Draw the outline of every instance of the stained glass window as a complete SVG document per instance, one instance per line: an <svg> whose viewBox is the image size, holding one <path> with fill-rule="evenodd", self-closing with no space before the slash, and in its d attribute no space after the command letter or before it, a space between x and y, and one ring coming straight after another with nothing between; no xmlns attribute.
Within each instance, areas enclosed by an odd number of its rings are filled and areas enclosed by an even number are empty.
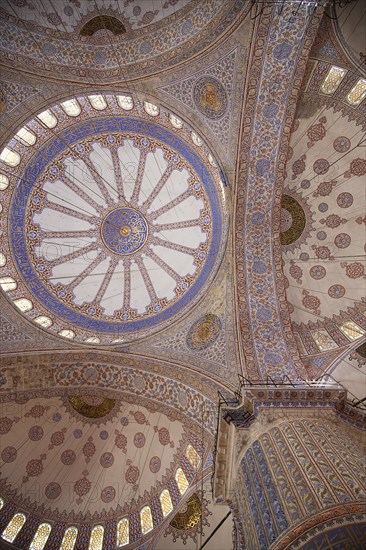
<svg viewBox="0 0 366 550"><path fill-rule="evenodd" d="M51 326L52 325L52 321L49 317L45 316L40 316L36 318L35 317L34 321L45 328L47 328Z"/></svg>
<svg viewBox="0 0 366 550"><path fill-rule="evenodd" d="M79 115L81 111L81 109L80 105L76 99L71 99L61 103L62 108L63 108L67 115L75 117Z"/></svg>
<svg viewBox="0 0 366 550"><path fill-rule="evenodd" d="M187 447L186 451L186 455L189 461L195 470L196 469L197 469L200 463L200 457L194 448L190 443Z"/></svg>
<svg viewBox="0 0 366 550"><path fill-rule="evenodd" d="M91 550L102 550L103 544L104 529L102 525L97 525L92 529L88 549Z"/></svg>
<svg viewBox="0 0 366 550"><path fill-rule="evenodd" d="M0 285L3 291L7 292L10 291L14 290L17 288L17 284L15 280L13 278L9 277L4 277L0 278Z"/></svg>
<svg viewBox="0 0 366 550"><path fill-rule="evenodd" d="M173 507L169 491L165 488L160 495L160 500L164 517L168 515L173 509Z"/></svg>
<svg viewBox="0 0 366 550"><path fill-rule="evenodd" d="M0 253L0 267L2 267L6 265L6 258L4 254L2 253Z"/></svg>
<svg viewBox="0 0 366 550"><path fill-rule="evenodd" d="M210 164L214 167L216 167L217 166L215 161L212 155L210 154L208 154L208 159Z"/></svg>
<svg viewBox="0 0 366 550"><path fill-rule="evenodd" d="M5 190L8 186L9 184L9 180L7 176L3 174L0 174L0 191L1 191Z"/></svg>
<svg viewBox="0 0 366 550"><path fill-rule="evenodd" d="M97 110L104 110L107 106L107 104L103 96L101 95L90 95L88 97L93 108L94 108Z"/></svg>
<svg viewBox="0 0 366 550"><path fill-rule="evenodd" d="M339 86L347 71L344 69L334 66L332 66L325 79L321 87L321 91L325 94L333 94Z"/></svg>
<svg viewBox="0 0 366 550"><path fill-rule="evenodd" d="M131 96L119 95L118 94L117 99L119 104L122 109L127 110L132 110L134 105L134 104L133 100Z"/></svg>
<svg viewBox="0 0 366 550"><path fill-rule="evenodd" d="M340 326L341 331L349 338L352 340L355 340L359 338L365 334L365 331L363 330L357 325L352 321L349 321Z"/></svg>
<svg viewBox="0 0 366 550"><path fill-rule="evenodd" d="M121 547L129 543L129 522L128 518L124 518L119 521L117 528L117 543L118 547Z"/></svg>
<svg viewBox="0 0 366 550"><path fill-rule="evenodd" d="M324 351L336 348L338 347L336 343L331 337L328 333L320 331L313 331L312 335L317 345L321 351Z"/></svg>
<svg viewBox="0 0 366 550"><path fill-rule="evenodd" d="M2 534L3 539L9 542L13 542L26 521L26 516L20 513L16 513L13 517L7 526L4 530Z"/></svg>
<svg viewBox="0 0 366 550"><path fill-rule="evenodd" d="M20 155L7 147L5 147L1 153L0 156L0 160L6 164L13 167L17 166L20 162Z"/></svg>
<svg viewBox="0 0 366 550"><path fill-rule="evenodd" d="M62 329L58 334L63 337L66 338L70 339L74 339L75 338L75 334L72 330L68 329Z"/></svg>
<svg viewBox="0 0 366 550"><path fill-rule="evenodd" d="M158 116L159 112L159 107L154 104L145 101L144 104L144 108L147 114L148 114L151 116Z"/></svg>
<svg viewBox="0 0 366 550"><path fill-rule="evenodd" d="M358 81L347 96L347 100L350 105L356 106L360 104L366 96L366 80L362 78L358 80Z"/></svg>
<svg viewBox="0 0 366 550"><path fill-rule="evenodd" d="M192 131L191 133L191 137L194 144L198 146L202 146L203 145L203 141L201 139L196 133Z"/></svg>
<svg viewBox="0 0 366 550"><path fill-rule="evenodd" d="M42 523L44 524L40 524L34 537L29 548L29 550L43 550L51 531L51 526L46 523Z"/></svg>
<svg viewBox="0 0 366 550"><path fill-rule="evenodd" d="M153 522L150 508L149 506L145 506L141 511L140 513L142 534L146 534L147 533L153 529Z"/></svg>
<svg viewBox="0 0 366 550"><path fill-rule="evenodd" d="M75 545L78 533L78 529L76 527L72 526L66 529L60 548L60 550L73 550Z"/></svg>
<svg viewBox="0 0 366 550"><path fill-rule="evenodd" d="M3 508L4 504L4 500L0 497L0 510Z"/></svg>
<svg viewBox="0 0 366 550"><path fill-rule="evenodd" d="M22 144L28 147L34 145L36 141L36 136L30 131L25 127L24 127L19 130L15 136Z"/></svg>
<svg viewBox="0 0 366 550"><path fill-rule="evenodd" d="M179 129L183 127L183 121L179 118L173 114L171 113L169 116L170 121L171 123L174 127Z"/></svg>
<svg viewBox="0 0 366 550"><path fill-rule="evenodd" d="M25 312L29 311L33 308L33 304L29 299L23 298L19 298L21 299L14 300L14 304L21 310L19 311Z"/></svg>
<svg viewBox="0 0 366 550"><path fill-rule="evenodd" d="M56 117L50 110L47 110L37 115L37 117L45 126L49 128L53 128L57 125L58 121Z"/></svg>
<svg viewBox="0 0 366 550"><path fill-rule="evenodd" d="M178 467L175 477L179 490L182 496L185 493L189 485L189 484L185 475L182 469Z"/></svg>

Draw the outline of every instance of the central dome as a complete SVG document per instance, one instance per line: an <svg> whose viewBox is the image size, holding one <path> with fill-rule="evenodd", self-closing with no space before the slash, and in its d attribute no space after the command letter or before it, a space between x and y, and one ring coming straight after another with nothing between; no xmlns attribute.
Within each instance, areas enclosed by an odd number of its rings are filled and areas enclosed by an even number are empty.
<svg viewBox="0 0 366 550"><path fill-rule="evenodd" d="M14 168L14 185L9 185L4 194L9 207L10 247L6 257L5 275L17 272L15 293L9 292L16 304L27 303L26 315L42 326L64 337L86 342L107 344L131 340L163 327L201 296L215 273L224 249L224 227L225 211L220 173L203 141L196 144L191 130L176 117L151 104L142 116L144 106L130 99L123 104L129 108L123 112L114 95L72 99L80 115L61 116L61 106L55 106L47 111L56 127L46 131L35 117L18 133L24 140L14 139L8 144L21 161ZM9 229L4 219L4 232ZM10 268L11 258L16 269Z"/></svg>

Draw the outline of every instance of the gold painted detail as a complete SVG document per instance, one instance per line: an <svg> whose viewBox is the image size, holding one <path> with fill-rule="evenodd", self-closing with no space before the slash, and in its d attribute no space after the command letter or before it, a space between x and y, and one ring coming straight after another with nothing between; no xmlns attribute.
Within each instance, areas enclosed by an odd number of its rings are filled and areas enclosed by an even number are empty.
<svg viewBox="0 0 366 550"><path fill-rule="evenodd" d="M187 508L185 512L178 512L171 521L170 525L176 529L181 530L189 530L194 528L200 521L202 512L201 507L202 509L201 501L195 492L187 501Z"/></svg>
<svg viewBox="0 0 366 550"><path fill-rule="evenodd" d="M283 210L288 213L291 221L288 228L286 225L286 229L282 231L280 235L282 245L289 245L295 242L300 237L304 230L306 225L306 218L305 213L302 207L299 202L289 195L283 195L281 205Z"/></svg>
<svg viewBox="0 0 366 550"><path fill-rule="evenodd" d="M107 415L112 411L116 404L115 400L108 398L100 398L98 403L94 404L90 402L90 398L85 398L78 396L68 396L69 401L74 410L83 416L89 418L101 418Z"/></svg>

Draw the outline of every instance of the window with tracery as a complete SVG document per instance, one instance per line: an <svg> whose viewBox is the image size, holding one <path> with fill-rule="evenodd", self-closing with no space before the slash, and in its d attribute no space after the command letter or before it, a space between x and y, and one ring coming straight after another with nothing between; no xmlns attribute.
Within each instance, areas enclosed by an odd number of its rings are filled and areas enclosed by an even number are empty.
<svg viewBox="0 0 366 550"><path fill-rule="evenodd" d="M198 146L202 146L203 145L203 141L202 140L196 133L192 131L191 133L191 137L194 144Z"/></svg>
<svg viewBox="0 0 366 550"><path fill-rule="evenodd" d="M362 329L352 321L347 321L349 322L344 323L339 327L344 334L351 340L355 340L359 338L365 334L365 331Z"/></svg>
<svg viewBox="0 0 366 550"><path fill-rule="evenodd" d="M103 96L101 95L89 95L88 98L93 108L97 110L104 110L107 106L107 104Z"/></svg>
<svg viewBox="0 0 366 550"><path fill-rule="evenodd" d="M328 333L320 331L313 331L312 335L318 347L321 351L324 351L336 348L338 347L336 343L331 337Z"/></svg>
<svg viewBox="0 0 366 550"><path fill-rule="evenodd" d="M321 87L321 91L325 94L333 94L339 86L347 71L347 70L336 66L332 66L325 79Z"/></svg>
<svg viewBox="0 0 366 550"><path fill-rule="evenodd" d="M152 517L151 510L149 506L145 506L141 511L140 514L141 526L142 534L146 534L147 533L153 529L153 522Z"/></svg>
<svg viewBox="0 0 366 550"><path fill-rule="evenodd" d="M41 113L38 114L37 117L45 126L49 128L53 128L57 125L58 121L56 117L50 110L46 110Z"/></svg>
<svg viewBox="0 0 366 550"><path fill-rule="evenodd" d="M45 328L47 328L51 326L52 325L52 321L49 317L45 316L38 316L38 317L34 319L34 321Z"/></svg>
<svg viewBox="0 0 366 550"><path fill-rule="evenodd" d="M61 103L61 106L65 112L68 116L76 117L77 116L81 113L81 109L80 105L76 99L74 98Z"/></svg>
<svg viewBox="0 0 366 550"><path fill-rule="evenodd" d="M68 528L67 528L64 534L60 548L60 550L74 550L75 545L78 533L78 529L76 527L72 526Z"/></svg>
<svg viewBox="0 0 366 550"><path fill-rule="evenodd" d="M9 148L5 147L1 153L0 156L0 160L9 166L13 167L17 166L20 162L20 155Z"/></svg>
<svg viewBox="0 0 366 550"><path fill-rule="evenodd" d="M356 106L360 104L366 96L366 80L362 78L358 80L358 81L355 85L351 90L347 96L347 100L350 105Z"/></svg>
<svg viewBox="0 0 366 550"><path fill-rule="evenodd" d="M19 130L15 136L22 144L28 147L34 145L36 141L36 136L29 130L25 127L24 127Z"/></svg>
<svg viewBox="0 0 366 550"><path fill-rule="evenodd" d="M45 546L51 531L51 527L52 526L47 523L42 523L44 524L40 524L36 532L29 548L29 550L43 550Z"/></svg>
<svg viewBox="0 0 366 550"><path fill-rule="evenodd" d="M194 469L198 469L200 462L200 457L194 447L190 444L187 447L186 452L186 456Z"/></svg>
<svg viewBox="0 0 366 550"><path fill-rule="evenodd" d="M118 547L121 547L128 544L129 542L129 522L128 518L124 518L119 521L117 528L117 543Z"/></svg>
<svg viewBox="0 0 366 550"><path fill-rule="evenodd" d="M99 525L97 525L92 529L89 544L88 550L102 550L103 544L104 530L103 526Z"/></svg>
<svg viewBox="0 0 366 550"><path fill-rule="evenodd" d="M15 539L21 529L26 521L26 516L21 513L17 513L12 518L7 526L4 530L1 536L5 540L12 543Z"/></svg>
<svg viewBox="0 0 366 550"><path fill-rule="evenodd" d="M132 110L134 104L133 100L131 96L122 95L118 95L117 98L119 104L122 109L127 110Z"/></svg>
<svg viewBox="0 0 366 550"><path fill-rule="evenodd" d="M173 126L174 127L178 129L182 128L183 126L183 121L179 118L173 114L171 113L169 116L170 121Z"/></svg>
<svg viewBox="0 0 366 550"><path fill-rule="evenodd" d="M9 180L7 176L3 174L0 174L0 191L6 190L9 185Z"/></svg>
<svg viewBox="0 0 366 550"><path fill-rule="evenodd" d="M8 292L16 289L17 288L17 284L15 280L13 278L9 277L4 277L0 278L0 285L2 289L4 292Z"/></svg>
<svg viewBox="0 0 366 550"><path fill-rule="evenodd" d="M75 337L75 333L72 330L68 329L64 329L58 332L59 335L65 338L72 339L76 338Z"/></svg>
<svg viewBox="0 0 366 550"><path fill-rule="evenodd" d="M171 499L169 491L165 489L161 492L160 496L160 500L164 517L168 515L173 509L173 505Z"/></svg>
<svg viewBox="0 0 366 550"><path fill-rule="evenodd" d="M25 312L29 311L33 308L33 304L32 301L25 298L19 298L21 299L14 300L14 304L21 310L19 311Z"/></svg>
<svg viewBox="0 0 366 550"><path fill-rule="evenodd" d="M156 105L145 101L144 104L144 108L147 114L148 114L151 116L158 116L159 112L159 107Z"/></svg>
<svg viewBox="0 0 366 550"><path fill-rule="evenodd" d="M178 467L175 477L179 490L182 496L185 493L188 488L189 484L187 479L182 469Z"/></svg>

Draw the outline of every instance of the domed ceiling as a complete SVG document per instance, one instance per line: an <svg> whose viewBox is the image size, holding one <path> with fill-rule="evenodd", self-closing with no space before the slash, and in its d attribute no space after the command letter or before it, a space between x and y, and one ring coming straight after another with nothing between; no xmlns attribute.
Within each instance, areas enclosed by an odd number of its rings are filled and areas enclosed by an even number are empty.
<svg viewBox="0 0 366 550"><path fill-rule="evenodd" d="M197 134L173 114L162 110L154 104L134 102L131 96L93 96L63 102L28 122L9 143L2 153L2 205L9 213L9 220L2 218L4 235L9 234L9 244L2 249L1 283L19 309L40 326L67 338L102 344L117 343L146 334L153 329L162 327L198 299L218 268L224 251L227 214L220 172L211 154ZM66 107L78 109L77 115L67 116Z"/></svg>
<svg viewBox="0 0 366 550"><path fill-rule="evenodd" d="M238 16L242 16L243 0L177 0L160 0L152 2L107 1L102 4L85 0L76 2L65 0L57 3L57 12L52 1L39 3L26 0L9 1L1 12L3 40L0 46L4 63L12 68L16 66L24 72L32 68L33 72L50 78L93 82L102 77L104 82L128 77L141 78L142 74L164 69L202 51L231 26Z"/></svg>
<svg viewBox="0 0 366 550"><path fill-rule="evenodd" d="M6 414L0 418L1 448L1 495L6 499L10 499L32 524L31 516L52 522L52 534L65 531L67 525L78 528L80 524L100 522L105 538L110 536L109 529L120 543L125 542L120 529L115 528L120 521L127 522L127 542L132 542L151 531L176 507L204 464L208 451L197 436L194 423L170 408L141 398L137 400L130 396L90 388L49 397L18 398L18 402L6 403ZM150 519L140 524L140 511L148 506Z"/></svg>

